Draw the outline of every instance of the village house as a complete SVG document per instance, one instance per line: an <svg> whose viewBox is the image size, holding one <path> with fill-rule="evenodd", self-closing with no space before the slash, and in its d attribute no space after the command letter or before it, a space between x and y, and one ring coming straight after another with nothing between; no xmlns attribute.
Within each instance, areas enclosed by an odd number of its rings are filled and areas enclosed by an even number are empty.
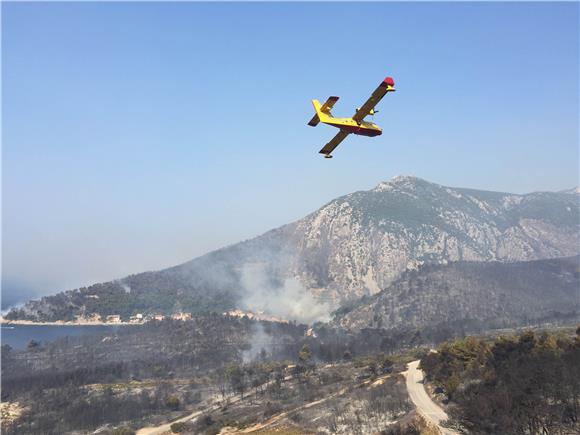
<svg viewBox="0 0 580 435"><path fill-rule="evenodd" d="M311 337L315 338L317 337L316 333L315 333L313 328L312 327L306 330L305 334L306 337Z"/></svg>
<svg viewBox="0 0 580 435"><path fill-rule="evenodd" d="M192 318L192 313L178 312L173 314L172 315L172 320L179 320L184 321L191 320Z"/></svg>
<svg viewBox="0 0 580 435"><path fill-rule="evenodd" d="M116 314L114 315L108 315L106 319L107 319L107 323L121 323L121 319L120 315Z"/></svg>
<svg viewBox="0 0 580 435"><path fill-rule="evenodd" d="M263 311L257 311L257 313L245 312L239 309L228 311L222 314L226 316L237 317L243 318L246 317L251 320L259 320L275 322L284 323L288 323L288 320L280 318L267 314Z"/></svg>
<svg viewBox="0 0 580 435"><path fill-rule="evenodd" d="M101 322L102 319L100 314L96 313L92 313L90 314L89 314L87 318L86 318L88 322L95 322L93 323Z"/></svg>
<svg viewBox="0 0 580 435"><path fill-rule="evenodd" d="M130 317L130 323L142 323L144 319L144 318L143 314L139 313L136 314Z"/></svg>
<svg viewBox="0 0 580 435"><path fill-rule="evenodd" d="M235 309L224 313L224 315L225 315L233 317L246 317L250 319L254 318L254 314L250 312L245 312L239 309Z"/></svg>

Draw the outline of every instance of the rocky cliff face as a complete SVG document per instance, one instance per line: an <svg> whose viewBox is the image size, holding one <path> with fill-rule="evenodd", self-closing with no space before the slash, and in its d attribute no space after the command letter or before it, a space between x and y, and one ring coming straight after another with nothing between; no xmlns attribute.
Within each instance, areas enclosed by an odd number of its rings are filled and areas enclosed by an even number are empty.
<svg viewBox="0 0 580 435"><path fill-rule="evenodd" d="M577 255L579 239L579 195L564 193L536 193L521 195L445 187L412 177L397 177L389 182L380 183L374 190L353 193L337 199L293 225L291 239L296 241L296 261L294 271L309 288L322 288L340 300L377 292L390 284L406 270L415 269L422 264L442 263L460 261L516 261Z"/></svg>
<svg viewBox="0 0 580 435"><path fill-rule="evenodd" d="M130 276L124 279L64 293L26 306L19 316L52 318L72 315L80 310L105 314L155 310L170 311L176 307L194 312L244 307L244 301L259 291L261 295L281 295L293 289L302 301L301 289L334 306L361 296L375 294L386 288L408 270L414 270L424 264L442 264L459 261L491 261L510 262L577 255L580 239L579 195L574 191L533 193L522 195L446 187L413 177L402 176L379 184L373 190L357 192L335 199L307 217L253 239L227 247L173 268Z"/></svg>

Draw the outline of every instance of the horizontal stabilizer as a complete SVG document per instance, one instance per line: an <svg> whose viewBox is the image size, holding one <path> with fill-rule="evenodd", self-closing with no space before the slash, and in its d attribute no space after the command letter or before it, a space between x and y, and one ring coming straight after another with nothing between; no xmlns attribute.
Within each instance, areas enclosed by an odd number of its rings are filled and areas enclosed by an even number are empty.
<svg viewBox="0 0 580 435"><path fill-rule="evenodd" d="M326 121L324 120L330 116L326 113L321 111L321 106L319 101L313 98L312 103L315 111L315 115L313 117L308 123L309 126L316 126L321 120L324 122Z"/></svg>
<svg viewBox="0 0 580 435"><path fill-rule="evenodd" d="M311 120L308 123L309 126L313 126L313 127L317 126L320 121L320 119L316 113Z"/></svg>
<svg viewBox="0 0 580 435"><path fill-rule="evenodd" d="M327 99L327 100L322 106L320 109L323 112L330 115L330 113L335 103L339 100L339 96L332 96Z"/></svg>

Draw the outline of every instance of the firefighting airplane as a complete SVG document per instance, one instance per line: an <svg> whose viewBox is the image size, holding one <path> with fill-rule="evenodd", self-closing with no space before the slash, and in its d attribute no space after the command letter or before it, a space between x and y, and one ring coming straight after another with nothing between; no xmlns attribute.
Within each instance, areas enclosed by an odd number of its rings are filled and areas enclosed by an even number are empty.
<svg viewBox="0 0 580 435"><path fill-rule="evenodd" d="M340 130L331 141L326 144L319 152L326 158L332 158L331 152L350 134L362 135L372 137L377 136L382 134L382 130L375 123L364 121L364 118L368 115L373 115L378 112L373 109L383 97L389 92L395 91L394 84L394 80L390 77L386 77L372 94L370 98L358 109L352 118L337 118L332 116L331 110L340 97L334 96L329 97L323 105L317 100L313 98L312 103L316 112L314 116L308 123L309 126L315 127L320 122L336 127Z"/></svg>

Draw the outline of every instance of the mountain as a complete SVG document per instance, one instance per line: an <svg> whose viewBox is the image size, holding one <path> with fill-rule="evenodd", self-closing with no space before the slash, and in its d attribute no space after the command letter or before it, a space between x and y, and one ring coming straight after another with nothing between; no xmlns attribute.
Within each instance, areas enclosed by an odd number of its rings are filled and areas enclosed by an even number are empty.
<svg viewBox="0 0 580 435"><path fill-rule="evenodd" d="M261 236L213 252L169 269L132 275L123 279L62 293L30 302L21 309L10 314L11 318L50 319L66 319L80 313L120 314L124 317L136 312L171 311L220 311L236 307L263 309L279 316L290 315L298 318L322 302L329 309L365 295L372 295L387 287L408 270L414 270L424 264L442 264L460 261L495 261L508 262L570 256L577 255L580 238L580 195L560 192L539 192L522 195L442 186L414 177L400 176L379 184L373 190L356 192L335 199L301 220L270 231Z"/></svg>
<svg viewBox="0 0 580 435"><path fill-rule="evenodd" d="M358 192L338 198L296 224L295 234L299 240L298 255L302 260L298 271L310 287L318 286L336 291L341 299L347 299L355 295L374 293L385 287L408 269L414 269L425 263L444 263L450 261L516 261L576 255L578 251L579 231L579 196L543 192L520 195L446 187L413 177L402 176L380 184L370 191Z"/></svg>
<svg viewBox="0 0 580 435"><path fill-rule="evenodd" d="M576 194L576 195L580 194L580 186L572 188L568 189L567 189L560 191L561 193Z"/></svg>
<svg viewBox="0 0 580 435"><path fill-rule="evenodd" d="M397 328L406 327L421 328L437 325L461 325L486 329L527 325L548 321L569 321L576 322L580 320L580 256L573 257L510 263L459 262L446 265L425 265L418 270L405 272L398 280L374 296L363 299L351 307L338 310L335 322L351 330L358 330L366 328Z"/></svg>

